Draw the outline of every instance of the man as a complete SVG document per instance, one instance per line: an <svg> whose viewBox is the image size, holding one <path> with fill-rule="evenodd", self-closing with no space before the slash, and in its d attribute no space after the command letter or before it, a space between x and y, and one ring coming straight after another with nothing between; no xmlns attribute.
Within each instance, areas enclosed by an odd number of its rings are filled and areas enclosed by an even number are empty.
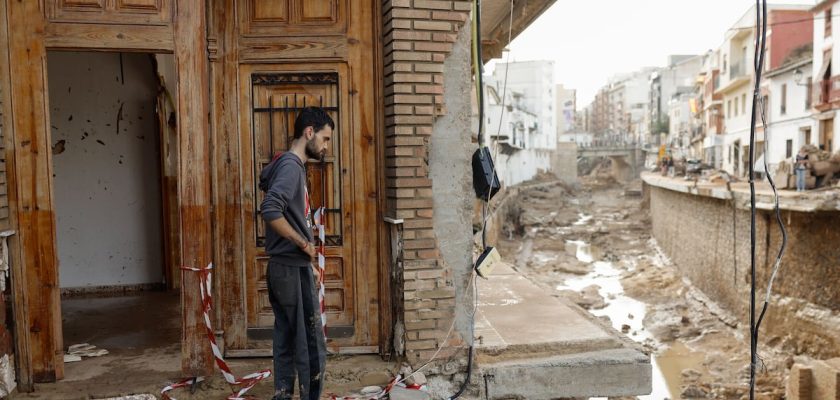
<svg viewBox="0 0 840 400"><path fill-rule="evenodd" d="M796 178L796 192L802 192L806 190L806 174L809 167L809 158L804 148L800 150L795 159L795 169L794 167Z"/></svg>
<svg viewBox="0 0 840 400"><path fill-rule="evenodd" d="M260 174L260 188L267 193L261 205L262 218L271 229L266 229L266 251L270 256L266 274L270 301L275 317L273 340L273 351L275 395L274 400L293 399L295 376L297 372L301 400L318 399L323 388L326 348L321 322L319 302L316 287L319 271L313 263L316 253L309 210L305 163L309 159L323 159L335 127L333 120L322 108L308 107L302 110L295 120L294 137L289 151L275 158Z"/></svg>

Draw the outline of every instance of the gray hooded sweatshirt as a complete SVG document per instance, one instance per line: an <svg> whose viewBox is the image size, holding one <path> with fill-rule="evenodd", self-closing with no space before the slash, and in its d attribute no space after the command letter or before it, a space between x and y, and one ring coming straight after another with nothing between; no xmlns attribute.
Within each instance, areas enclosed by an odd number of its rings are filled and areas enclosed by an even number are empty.
<svg viewBox="0 0 840 400"><path fill-rule="evenodd" d="M267 165L261 172L259 186L266 194L260 208L261 215L266 224L283 216L295 231L309 242L313 241L310 216L305 214L306 178L305 167L301 159L292 152L286 152ZM270 255L272 261L289 266L311 266L311 257L293 242L282 237L269 226L266 226L265 252Z"/></svg>

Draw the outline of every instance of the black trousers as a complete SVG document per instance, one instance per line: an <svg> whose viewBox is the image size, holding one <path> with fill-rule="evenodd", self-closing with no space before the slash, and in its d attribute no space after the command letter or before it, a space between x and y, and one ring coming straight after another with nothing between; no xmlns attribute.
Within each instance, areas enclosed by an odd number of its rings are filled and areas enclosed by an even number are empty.
<svg viewBox="0 0 840 400"><path fill-rule="evenodd" d="M326 346L321 321L319 301L312 267L289 266L270 261L266 272L270 302L275 316L273 339L273 352L275 399L293 399L295 376L297 375L300 391L300 399L318 400L323 389L323 378L325 368Z"/></svg>

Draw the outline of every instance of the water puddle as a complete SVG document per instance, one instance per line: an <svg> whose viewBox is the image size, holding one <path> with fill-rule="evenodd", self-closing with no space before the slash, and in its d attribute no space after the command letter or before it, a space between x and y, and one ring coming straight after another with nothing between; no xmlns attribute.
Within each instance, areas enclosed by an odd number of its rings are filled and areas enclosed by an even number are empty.
<svg viewBox="0 0 840 400"><path fill-rule="evenodd" d="M588 215L581 213L579 213L579 217L578 221L574 222L573 225L577 226L584 225L590 221L593 217L592 215Z"/></svg>
<svg viewBox="0 0 840 400"><path fill-rule="evenodd" d="M590 245L582 241L567 241L567 244L576 246L575 255L581 262L592 263L593 270L584 276L567 279L564 284L556 286L556 290L571 290L580 292L585 288L595 284L598 288L598 292L604 299L607 305L605 308L588 310L595 316L608 316L613 327L635 341L642 343L649 340L656 341L643 325L643 321L646 314L646 304L625 295L624 289L620 281L621 273L611 262L593 261ZM649 400L680 399L681 371L687 368L695 368L703 362L702 353L693 353L681 343L677 343L658 355L654 355L651 360L652 366L652 391L650 395L638 396L638 399ZM600 400L605 398L591 398Z"/></svg>

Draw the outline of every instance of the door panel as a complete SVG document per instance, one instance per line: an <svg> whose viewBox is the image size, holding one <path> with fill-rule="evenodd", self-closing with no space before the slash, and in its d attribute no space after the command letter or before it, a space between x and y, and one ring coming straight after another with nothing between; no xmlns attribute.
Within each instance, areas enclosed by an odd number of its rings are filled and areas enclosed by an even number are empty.
<svg viewBox="0 0 840 400"><path fill-rule="evenodd" d="M172 23L173 11L173 0L47 0L47 16L50 22L65 22L98 23L137 25L166 25Z"/></svg>
<svg viewBox="0 0 840 400"><path fill-rule="evenodd" d="M343 194L351 190L344 165L350 155L348 94L338 90L348 78L343 64L308 64L304 70L297 64L262 66L242 66L240 75L241 85L246 96L242 99L243 137L243 161L247 176L244 183L254 195L254 201L244 206L248 219L245 230L248 271L246 275L248 323L249 337L265 337L264 333L250 335L273 327L273 315L268 299L265 270L268 261L264 249L265 231L266 227L259 214L259 207L265 195L258 188L258 176L263 167L269 163L277 151L287 151L293 137L294 119L303 107L315 105L326 109L337 125L324 162L310 160L307 164L307 182L313 210L322 206L327 208L325 296L328 324L328 335L335 332L352 333L354 329L354 283L352 270L346 269L345 265L353 265L353 242L346 233L353 207Z"/></svg>

